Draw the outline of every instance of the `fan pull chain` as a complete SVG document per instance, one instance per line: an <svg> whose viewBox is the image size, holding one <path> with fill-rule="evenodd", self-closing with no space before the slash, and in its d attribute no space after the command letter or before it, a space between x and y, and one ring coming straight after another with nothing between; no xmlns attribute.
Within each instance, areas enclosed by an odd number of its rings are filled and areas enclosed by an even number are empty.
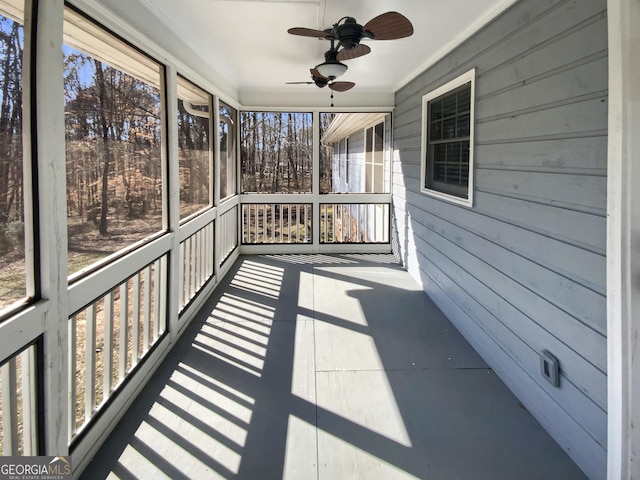
<svg viewBox="0 0 640 480"><path fill-rule="evenodd" d="M331 107L334 107L333 98L334 98L333 91L331 91Z"/></svg>

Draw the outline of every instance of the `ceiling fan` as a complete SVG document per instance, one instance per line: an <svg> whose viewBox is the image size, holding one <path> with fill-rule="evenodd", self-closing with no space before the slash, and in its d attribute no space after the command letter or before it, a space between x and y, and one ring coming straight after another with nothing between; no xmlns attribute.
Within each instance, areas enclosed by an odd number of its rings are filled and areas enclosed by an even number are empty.
<svg viewBox="0 0 640 480"><path fill-rule="evenodd" d="M332 50L336 50L335 61L339 62L359 57L370 53L371 49L366 45L360 43L361 39L390 40L404 38L413 34L413 27L410 21L400 13L391 11L377 16L362 26L352 17L347 16L342 18L330 28L324 30L320 30L301 27L295 27L288 30L289 34L330 40L332 44ZM337 48L334 49L334 42L337 42Z"/></svg>

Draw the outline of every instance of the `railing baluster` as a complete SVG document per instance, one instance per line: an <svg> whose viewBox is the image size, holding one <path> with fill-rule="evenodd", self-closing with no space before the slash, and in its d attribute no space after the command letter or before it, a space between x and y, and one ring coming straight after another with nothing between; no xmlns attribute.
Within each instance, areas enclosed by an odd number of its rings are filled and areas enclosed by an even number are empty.
<svg viewBox="0 0 640 480"><path fill-rule="evenodd" d="M262 225L263 243L267 243L268 218L267 217L268 213L267 212L266 204L262 204L261 206L262 210Z"/></svg>
<svg viewBox="0 0 640 480"><path fill-rule="evenodd" d="M343 241L340 235L340 229L341 227L339 223L340 221L339 219L340 213L338 209L342 207L338 204L334 204L333 209L333 223L334 227L333 236L333 241L334 243Z"/></svg>
<svg viewBox="0 0 640 480"><path fill-rule="evenodd" d="M370 205L364 205L364 210L363 208L364 216L363 224L364 234L364 241L367 242L368 240L369 228L368 230L369 216L369 211Z"/></svg>
<svg viewBox="0 0 640 480"><path fill-rule="evenodd" d="M248 205L246 209L247 211L247 229L246 233L247 237L246 241L247 243L251 243L251 223L252 225L251 219L253 210L253 206L252 205Z"/></svg>
<svg viewBox="0 0 640 480"><path fill-rule="evenodd" d="M208 241L207 238L207 231L208 227L203 227L200 232L198 242L201 244L199 249L201 258L200 259L200 269L199 286L202 286L206 280L207 274L207 257L208 259L207 250Z"/></svg>
<svg viewBox="0 0 640 480"><path fill-rule="evenodd" d="M296 206L296 217L297 243L301 242L300 241L300 206L298 203Z"/></svg>
<svg viewBox="0 0 640 480"><path fill-rule="evenodd" d="M292 205L288 203L287 207L288 217L287 230L288 228L287 239L287 243L292 243L291 232L292 232L291 228L292 220Z"/></svg>
<svg viewBox="0 0 640 480"><path fill-rule="evenodd" d="M95 304L91 304L86 308L85 329L85 389L84 393L85 401L85 423L89 420L95 408L96 382L96 367L95 363L96 355L96 311Z"/></svg>
<svg viewBox="0 0 640 480"><path fill-rule="evenodd" d="M185 261L184 284L184 295L183 299L182 308L189 302L190 296L191 272L193 268L191 261L191 243L189 238L184 240L185 248Z"/></svg>
<svg viewBox="0 0 640 480"><path fill-rule="evenodd" d="M114 304L113 297L113 291L109 291L104 298L104 305L103 336L104 340L103 349L103 402L107 399L111 391L113 378L112 368L113 366L113 308Z"/></svg>
<svg viewBox="0 0 640 480"><path fill-rule="evenodd" d="M17 390L16 359L14 357L0 367L0 381L2 385L2 403L3 407L2 414L3 454L12 456L19 455L19 441L17 419L18 419L17 406Z"/></svg>
<svg viewBox="0 0 640 480"><path fill-rule="evenodd" d="M38 454L37 449L37 431L36 424L37 420L34 414L36 410L37 391L35 374L34 370L36 363L34 347L29 347L20 354L21 372L22 402L23 438L23 455L29 456Z"/></svg>
<svg viewBox="0 0 640 480"><path fill-rule="evenodd" d="M140 285L141 287L140 273L138 273L132 278L133 284L132 311L133 315L132 320L132 342L131 349L132 367L137 363L139 356L139 337L140 315Z"/></svg>
<svg viewBox="0 0 640 480"><path fill-rule="evenodd" d="M325 205L322 205L321 215L324 220L323 229L323 238L322 242L324 243L328 243L328 204L323 204Z"/></svg>
<svg viewBox="0 0 640 480"><path fill-rule="evenodd" d="M73 315L69 320L68 337L69 367L68 365L69 386L68 397L68 420L67 424L68 432L68 440L70 441L76 429L76 417L77 401L76 397L77 385L76 366L77 358L76 341L77 327L76 329L77 316Z"/></svg>
<svg viewBox="0 0 640 480"><path fill-rule="evenodd" d="M157 340L159 336L160 308L162 294L161 287L161 270L160 266L161 264L161 260L156 260L153 265L154 276L153 289L154 306L153 327L153 343Z"/></svg>
<svg viewBox="0 0 640 480"><path fill-rule="evenodd" d="M275 241L275 205L271 203L270 208L270 216L269 214L270 219L269 224L269 231L270 235L269 236L270 238L269 243L274 243ZM267 242L266 238L265 240L265 244Z"/></svg>
<svg viewBox="0 0 640 480"><path fill-rule="evenodd" d="M304 206L304 243L308 242L308 206L306 203Z"/></svg>
<svg viewBox="0 0 640 480"><path fill-rule="evenodd" d="M120 304L119 333L119 368L118 383L120 383L125 377L127 370L128 325L129 319L128 310L129 312L128 303L128 285L129 281L127 279L120 287Z"/></svg>
<svg viewBox="0 0 640 480"><path fill-rule="evenodd" d="M215 249L213 240L214 234L214 223L211 223L207 228L205 233L206 235L206 243L205 247L206 257L206 264L205 279L208 279L213 273L214 249Z"/></svg>
<svg viewBox="0 0 640 480"><path fill-rule="evenodd" d="M160 303L160 313L158 317L158 322L162 321L162 324L159 324L159 334L165 333L166 329L167 299L166 290L167 284L165 283L167 278L167 269L168 259L166 254L160 260L160 269L161 273L160 277L160 281L157 287L158 291L158 296Z"/></svg>
<svg viewBox="0 0 640 480"><path fill-rule="evenodd" d="M149 338L151 315L151 265L148 265L144 271L144 307L143 330L143 354L148 350L149 346Z"/></svg>
<svg viewBox="0 0 640 480"><path fill-rule="evenodd" d="M248 217L247 212L247 208L246 204L241 206L242 218L241 217L242 224L242 240L244 243L248 243L247 238L248 228L246 218Z"/></svg>
<svg viewBox="0 0 640 480"><path fill-rule="evenodd" d="M187 239L189 255L188 259L189 267L189 272L187 285L187 289L185 299L185 305L189 303L189 302L193 296L195 281L195 277L197 265L194 261L196 255L195 248L196 247L193 236L192 236Z"/></svg>
<svg viewBox="0 0 640 480"><path fill-rule="evenodd" d="M186 278L185 272L186 267L185 254L185 243L181 241L179 248L179 266L178 293L179 296L178 301L179 310L182 310L184 303L185 277Z"/></svg>
<svg viewBox="0 0 640 480"><path fill-rule="evenodd" d="M250 208L249 223L250 221L249 236L249 243L256 243L256 239L258 234L257 229L258 228L257 223L257 205L253 205L248 208ZM251 235L252 231L253 227L253 235Z"/></svg>
<svg viewBox="0 0 640 480"><path fill-rule="evenodd" d="M185 262L186 266L185 271L185 287L183 307L187 305L191 297L192 272L194 267L192 263L192 251L191 253L192 245L191 238L187 238L185 241Z"/></svg>
<svg viewBox="0 0 640 480"><path fill-rule="evenodd" d="M283 215L283 206L285 206L281 204L279 208L279 225L280 239L280 243L283 243L284 226Z"/></svg>
<svg viewBox="0 0 640 480"><path fill-rule="evenodd" d="M202 285L204 278L204 266L205 262L204 247L205 244L204 239L204 229L200 229L193 237L196 245L196 249L195 260L197 266L196 279L196 283L194 286L194 295L200 285Z"/></svg>

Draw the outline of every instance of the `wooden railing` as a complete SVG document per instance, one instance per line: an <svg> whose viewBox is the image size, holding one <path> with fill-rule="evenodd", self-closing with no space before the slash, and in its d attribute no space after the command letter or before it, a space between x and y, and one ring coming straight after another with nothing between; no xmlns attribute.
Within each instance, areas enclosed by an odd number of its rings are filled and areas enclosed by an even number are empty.
<svg viewBox="0 0 640 480"><path fill-rule="evenodd" d="M389 243L389 217L390 205L381 203L375 204L348 204L344 203L336 204L320 204L320 243L326 244L331 243Z"/></svg>
<svg viewBox="0 0 640 480"><path fill-rule="evenodd" d="M0 456L21 456L38 455L37 426L38 419L36 383L36 349L34 345L30 345L14 356L6 360L0 367Z"/></svg>
<svg viewBox="0 0 640 480"><path fill-rule="evenodd" d="M180 243L179 309L181 311L193 299L203 286L212 276L214 272L214 222L212 221L188 237Z"/></svg>
<svg viewBox="0 0 640 480"><path fill-rule="evenodd" d="M312 243L312 204L270 203L272 204L242 204L243 244L257 244L280 243L288 244L301 243Z"/></svg>
<svg viewBox="0 0 640 480"><path fill-rule="evenodd" d="M220 226L219 230L220 234L219 245L221 250L219 259L220 265L225 261L238 245L238 206L234 206L225 212L221 214L219 218Z"/></svg>
<svg viewBox="0 0 640 480"><path fill-rule="evenodd" d="M166 330L166 291L167 255L164 255L138 271L126 280L107 291L99 298L73 314L69 321L69 432L70 440L81 431L132 370L145 356Z"/></svg>

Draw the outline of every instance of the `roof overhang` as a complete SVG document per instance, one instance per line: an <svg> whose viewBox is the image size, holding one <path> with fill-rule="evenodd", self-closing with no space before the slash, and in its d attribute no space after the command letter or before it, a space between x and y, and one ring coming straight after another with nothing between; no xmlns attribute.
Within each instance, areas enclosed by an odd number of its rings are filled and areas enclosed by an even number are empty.
<svg viewBox="0 0 640 480"><path fill-rule="evenodd" d="M381 122L389 112L372 112L370 113L341 113L336 116L327 129L321 140L324 144L329 144L337 142L342 139L346 138L355 132L360 131L366 128Z"/></svg>

